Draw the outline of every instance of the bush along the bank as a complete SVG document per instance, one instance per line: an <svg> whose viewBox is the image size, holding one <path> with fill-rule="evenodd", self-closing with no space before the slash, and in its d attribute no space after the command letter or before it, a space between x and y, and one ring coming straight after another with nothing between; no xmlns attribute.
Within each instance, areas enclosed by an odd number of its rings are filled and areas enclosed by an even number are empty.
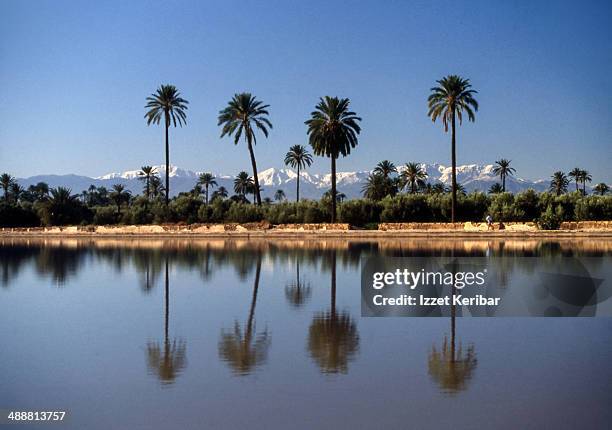
<svg viewBox="0 0 612 430"><path fill-rule="evenodd" d="M201 195L184 193L172 199L168 206L161 198L149 199L142 196L131 197L119 205L97 201L90 207L64 190L54 190L55 194L41 201L0 202L0 227L11 227L49 225L79 225L88 224L105 225L130 224L255 222L266 221L272 224L311 223L322 223L330 221L331 207L329 198L320 200L302 200L298 203L285 201L258 206L239 198L214 198L206 205ZM502 193L488 195L478 192L458 195L456 217L459 222L469 221L482 222L489 213L496 222L537 222L540 227L550 229L557 228L562 221L603 220L612 220L612 196L583 195L579 192L558 195L527 190L516 194ZM451 197L449 193L430 194L417 193L388 196L380 200L360 199L348 200L338 204L338 220L362 228L374 228L379 222L449 222L451 212Z"/></svg>

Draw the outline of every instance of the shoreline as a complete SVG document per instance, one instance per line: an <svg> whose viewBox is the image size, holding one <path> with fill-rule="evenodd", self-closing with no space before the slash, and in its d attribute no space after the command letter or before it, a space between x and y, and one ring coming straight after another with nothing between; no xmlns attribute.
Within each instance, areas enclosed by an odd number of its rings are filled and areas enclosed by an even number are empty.
<svg viewBox="0 0 612 430"><path fill-rule="evenodd" d="M25 238L84 238L93 239L98 238L121 239L166 239L170 238L183 239L218 239L222 238L253 239L396 239L426 238L433 239L439 238L448 239L530 239L595 238L612 239L612 231L606 230L565 230L543 231L457 231L450 230L426 231L404 230L387 231L373 230L343 230L299 231L267 231L234 231L197 233L170 231L156 233L146 232L115 232L101 233L81 231L76 232L60 231L62 232L24 231L0 232L0 239Z"/></svg>

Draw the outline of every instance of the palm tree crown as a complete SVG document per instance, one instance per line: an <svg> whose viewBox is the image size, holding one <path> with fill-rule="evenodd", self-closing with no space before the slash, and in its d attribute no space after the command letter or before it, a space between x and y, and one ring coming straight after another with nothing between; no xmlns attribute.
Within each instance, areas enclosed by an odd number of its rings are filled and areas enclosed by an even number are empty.
<svg viewBox="0 0 612 430"><path fill-rule="evenodd" d="M569 183L566 174L560 171L557 171L552 175L552 179L550 185L550 191L555 193L557 196L563 193L567 192L567 188Z"/></svg>
<svg viewBox="0 0 612 430"><path fill-rule="evenodd" d="M331 200L332 208L331 220L335 223L336 215L336 160L340 155L345 156L349 155L352 148L356 147L358 143L357 136L361 130L359 123L362 119L354 112L349 110L349 98L343 98L324 96L311 113L311 118L304 122L308 128L309 142L315 154L319 156L325 156L331 158L331 168L332 196Z"/></svg>
<svg viewBox="0 0 612 430"><path fill-rule="evenodd" d="M594 192L602 196L607 194L608 193L610 189L608 185L604 183L600 183L596 185L595 186L593 189Z"/></svg>
<svg viewBox="0 0 612 430"><path fill-rule="evenodd" d="M417 187L421 187L425 185L424 181L428 176L426 172L423 168L419 163L410 162L406 164L404 169L401 174L401 180L402 188L409 185L411 190L409 191L412 193L416 193Z"/></svg>
<svg viewBox="0 0 612 430"><path fill-rule="evenodd" d="M197 184L203 186L204 186L205 194L205 203L208 204L209 200L209 187L216 187L217 183L214 176L210 173L202 173L199 177Z"/></svg>
<svg viewBox="0 0 612 430"><path fill-rule="evenodd" d="M165 187L165 200L167 206L169 199L169 172L170 168L169 157L169 143L168 130L171 124L175 127L178 125L182 127L186 122L186 113L188 101L182 98L175 85L162 85L150 96L146 98L147 103L144 108L149 110L144 114L147 121L147 125L154 124L159 124L163 117L165 128L166 182Z"/></svg>
<svg viewBox="0 0 612 430"><path fill-rule="evenodd" d="M378 174L380 174L387 178L393 173L397 173L397 169L393 162L392 162L388 160L384 160L380 162L379 162L375 168L374 167L373 173Z"/></svg>
<svg viewBox="0 0 612 430"><path fill-rule="evenodd" d="M239 194L240 196L245 197L247 193L249 193L254 183L253 179L249 176L247 172L242 171L238 174L234 180L234 189L235 193Z"/></svg>
<svg viewBox="0 0 612 430"><path fill-rule="evenodd" d="M259 129L267 139L269 133L269 129L272 129L272 124L268 118L269 113L267 109L270 105L265 105L249 93L243 93L239 94L235 94L226 107L219 112L218 121L218 125L222 127L221 137L227 136L234 136L234 144L237 144L243 134L247 143L252 165L257 203L261 206L261 199L256 162L253 147L256 143L255 129Z"/></svg>
<svg viewBox="0 0 612 430"><path fill-rule="evenodd" d="M457 186L456 179L456 141L455 118L459 118L459 124L462 124L463 115L466 114L469 121L475 121L475 113L478 109L478 103L473 96L478 92L473 90L469 80L455 75L450 75L437 81L438 86L431 88L431 93L428 99L428 115L434 122L441 117L445 132L448 132L449 122L451 127L451 136L452 190L451 220L453 223L455 219Z"/></svg>
<svg viewBox="0 0 612 430"><path fill-rule="evenodd" d="M0 177L0 185L2 188L4 192L4 198L6 202L8 202L10 189L15 182L16 184L16 182L15 178L10 175L11 174L3 173Z"/></svg>
<svg viewBox="0 0 612 430"><path fill-rule="evenodd" d="M583 195L586 195L586 182L590 182L592 181L592 177L590 173L586 170L581 170L580 175L580 180L582 181L583 187L583 191L582 189Z"/></svg>
<svg viewBox="0 0 612 430"><path fill-rule="evenodd" d="M293 145L289 150L286 155L284 160L285 164L289 166L297 169L296 199L299 203L299 201L300 170L312 164L313 160L312 156L303 145Z"/></svg>
<svg viewBox="0 0 612 430"><path fill-rule="evenodd" d="M579 184L581 180L582 169L575 167L568 173L568 177L573 179L575 183L576 189L577 192L579 189Z"/></svg>
<svg viewBox="0 0 612 430"><path fill-rule="evenodd" d="M505 183L506 185L506 177L513 174L517 171L512 167L510 167L511 161L503 158L495 162L495 165L493 169L493 173L501 177L502 183L502 192L506 191Z"/></svg>
<svg viewBox="0 0 612 430"><path fill-rule="evenodd" d="M152 176L156 175L156 168L147 165L141 167L141 171L138 172L138 179L145 181L145 187L144 189L146 198L149 199L151 194L151 180Z"/></svg>

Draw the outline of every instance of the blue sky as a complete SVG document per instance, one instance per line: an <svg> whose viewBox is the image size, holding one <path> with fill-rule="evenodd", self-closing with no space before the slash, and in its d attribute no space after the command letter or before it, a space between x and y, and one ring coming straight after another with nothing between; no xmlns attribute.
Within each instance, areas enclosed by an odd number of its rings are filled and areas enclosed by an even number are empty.
<svg viewBox="0 0 612 430"><path fill-rule="evenodd" d="M72 173L94 175L164 163L162 127L147 127L143 118L145 99L160 83L174 83L190 102L187 127L171 131L171 162L184 168L232 174L250 167L246 148L219 138L216 115L235 92L249 91L269 104L274 128L269 139L260 139L255 151L260 169L280 166L288 146L307 143L304 121L321 95L350 97L353 109L364 118L360 144L350 157L339 160L339 170L369 169L380 160L450 163L449 135L426 117L426 98L436 79L452 72L471 79L481 106L475 123L464 124L458 133L458 164L489 163L501 157L511 158L519 176L544 179L557 169L566 171L577 165L592 172L594 181L612 182L612 48L612 2L581 2L489 1L357 2L321 1L118 2L4 1L0 5L0 169L20 177L46 173ZM327 172L329 161L317 158L312 171Z"/></svg>

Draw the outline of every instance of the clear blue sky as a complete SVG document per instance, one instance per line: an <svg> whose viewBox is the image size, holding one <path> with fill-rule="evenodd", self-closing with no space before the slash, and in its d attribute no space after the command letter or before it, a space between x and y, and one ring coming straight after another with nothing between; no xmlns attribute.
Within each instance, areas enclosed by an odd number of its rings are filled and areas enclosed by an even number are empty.
<svg viewBox="0 0 612 430"><path fill-rule="evenodd" d="M341 2L337 1L99 2L21 1L0 1L0 169L20 177L45 173L72 173L94 175L164 163L162 127L147 127L143 118L145 99L160 83L174 83L190 102L187 127L171 131L171 163L190 169L227 173L250 169L246 148L219 139L216 115L235 92L250 91L269 104L274 127L270 139L260 139L255 151L260 169L279 166L289 145L307 143L304 121L321 95L349 96L354 110L364 118L360 145L350 157L339 161L339 170L369 169L380 160L450 163L449 137L426 117L426 98L436 79L452 72L472 79L481 106L476 123L464 124L458 135L458 163L489 163L501 157L512 159L520 177L547 178L555 169L568 170L576 165L592 171L594 181L612 182L612 25L612 2L568 2L500 1L464 2L453 1ZM313 171L328 171L329 161L317 158Z"/></svg>

